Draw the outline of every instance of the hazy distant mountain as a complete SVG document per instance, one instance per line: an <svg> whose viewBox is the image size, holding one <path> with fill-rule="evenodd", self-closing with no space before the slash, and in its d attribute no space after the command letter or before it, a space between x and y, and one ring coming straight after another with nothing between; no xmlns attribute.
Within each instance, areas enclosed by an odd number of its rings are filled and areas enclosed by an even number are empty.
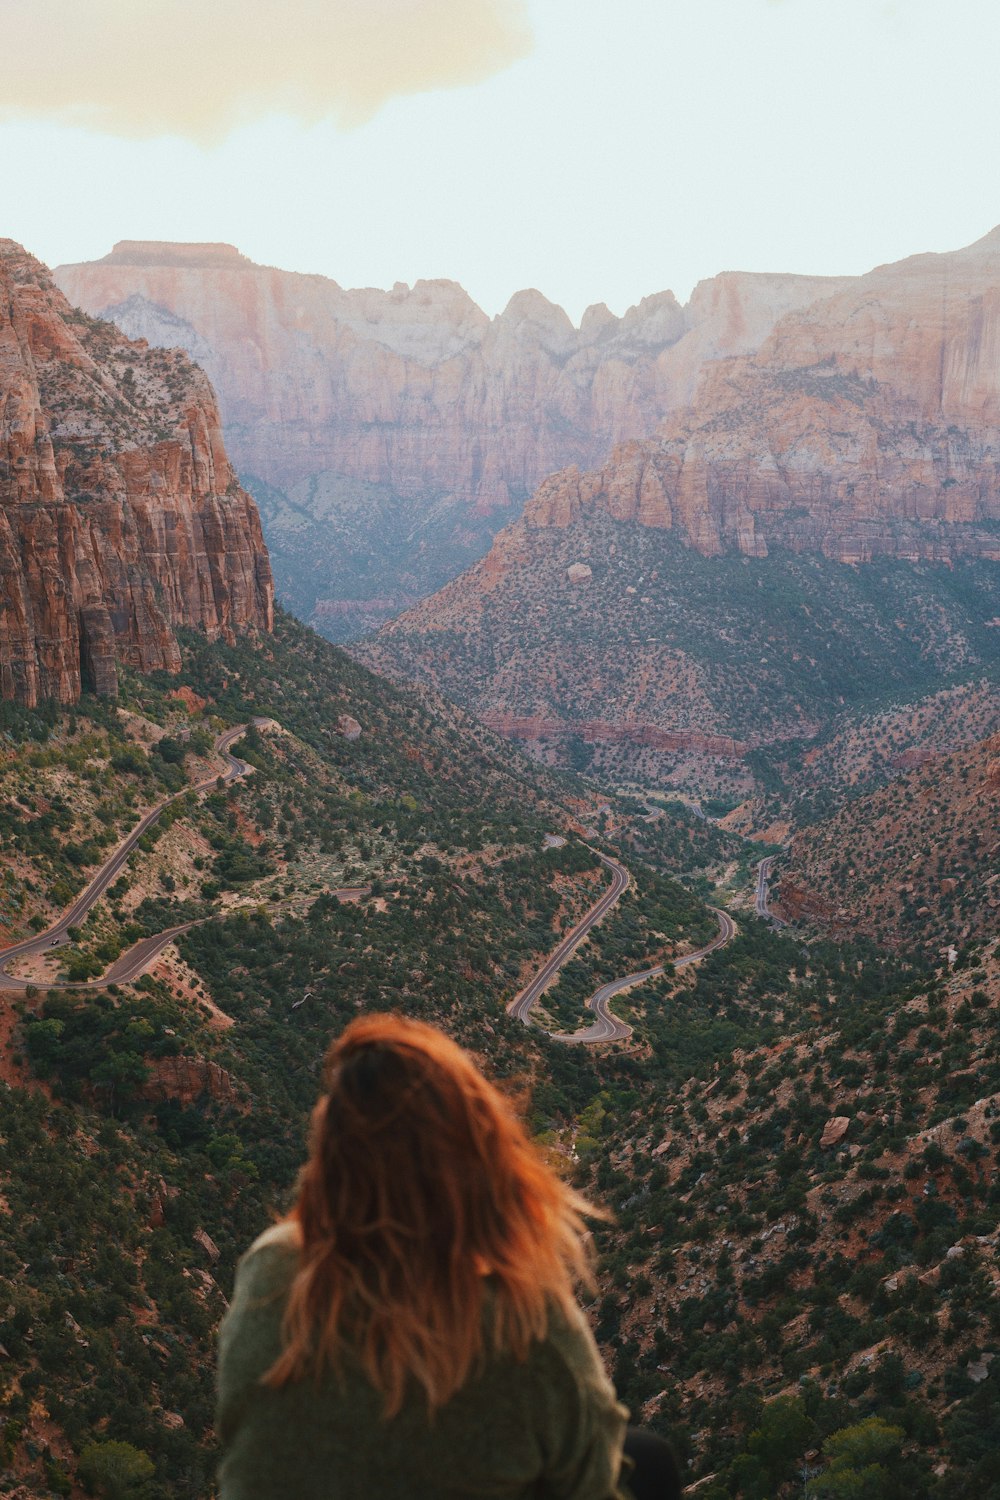
<svg viewBox="0 0 1000 1500"><path fill-rule="evenodd" d="M181 346L203 365L218 391L229 450L260 503L280 589L286 602L334 638L357 633L438 587L486 551L497 528L514 518L545 475L568 464L602 463L616 442L649 434L667 413L690 401L705 361L756 350L782 315L849 284L832 278L725 273L700 284L683 308L670 292L658 293L617 319L603 304L588 309L579 328L537 291L518 292L501 315L491 320L453 281L400 282L391 291L343 289L333 280L257 266L229 246L122 242L102 261L58 268L57 281L72 301L155 345Z"/></svg>

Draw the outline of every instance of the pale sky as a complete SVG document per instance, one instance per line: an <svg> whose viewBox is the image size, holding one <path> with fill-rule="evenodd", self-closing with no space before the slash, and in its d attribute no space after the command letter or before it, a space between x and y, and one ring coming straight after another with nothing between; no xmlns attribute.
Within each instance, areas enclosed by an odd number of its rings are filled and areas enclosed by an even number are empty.
<svg viewBox="0 0 1000 1500"><path fill-rule="evenodd" d="M120 238L227 241L261 263L331 276L345 286L386 286L427 276L458 279L490 314L522 287L536 286L577 320L588 303L606 301L617 314L646 294L670 288L683 300L697 280L728 269L854 274L918 251L957 249L1000 223L1000 9L995 0L283 0L0 0L4 63L0 95L0 156L8 192L0 229L50 264L100 257Z"/></svg>

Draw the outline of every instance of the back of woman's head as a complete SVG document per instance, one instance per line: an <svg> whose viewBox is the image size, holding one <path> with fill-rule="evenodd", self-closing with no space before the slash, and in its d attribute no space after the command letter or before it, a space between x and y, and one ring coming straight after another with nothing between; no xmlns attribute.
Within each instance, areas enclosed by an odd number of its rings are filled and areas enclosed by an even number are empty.
<svg viewBox="0 0 1000 1500"><path fill-rule="evenodd" d="M520 1357L545 1328L551 1301L565 1306L573 1299L573 1281L586 1275L582 1215L587 1207L540 1158L509 1103L458 1046L432 1026L392 1015L372 1015L355 1020L326 1053L323 1093L313 1113L309 1158L301 1174L294 1216L300 1227L303 1254L285 1315L286 1348L267 1378L276 1385L340 1363L350 1349L384 1396L388 1414L398 1409L410 1380L422 1384L431 1407L447 1399L464 1382L483 1348L484 1277L492 1277L494 1320L488 1336Z"/></svg>

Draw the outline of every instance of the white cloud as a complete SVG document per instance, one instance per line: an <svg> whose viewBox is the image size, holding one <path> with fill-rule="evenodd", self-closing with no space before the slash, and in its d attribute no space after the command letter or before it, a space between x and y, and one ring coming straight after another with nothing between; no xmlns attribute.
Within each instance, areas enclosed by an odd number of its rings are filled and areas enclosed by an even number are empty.
<svg viewBox="0 0 1000 1500"><path fill-rule="evenodd" d="M272 113L284 113L310 124L330 117L345 128L365 122L393 97L481 82L529 53L533 42L523 0L283 0L137 0L0 0L0 33L3 37L4 81L0 117L39 117L123 136L181 135L207 144L218 140L233 128Z"/></svg>

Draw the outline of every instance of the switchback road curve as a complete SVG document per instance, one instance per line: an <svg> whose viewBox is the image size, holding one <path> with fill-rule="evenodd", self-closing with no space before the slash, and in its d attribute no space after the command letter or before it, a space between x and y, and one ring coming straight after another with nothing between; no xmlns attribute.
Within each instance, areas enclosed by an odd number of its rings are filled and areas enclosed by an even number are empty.
<svg viewBox="0 0 1000 1500"><path fill-rule="evenodd" d="M94 904L117 878L141 838L169 806L191 792L199 793L215 788L220 778L218 773L167 798L148 811L121 843L69 908L45 932L0 951L0 992L24 993L29 985L38 990L53 989L98 990L110 983L127 982L137 977L172 939L195 924L186 923L141 941L116 960L101 979L85 983L71 984L20 979L6 972L9 964L17 958L31 956L63 946L69 941L69 929L81 923ZM226 730L216 738L214 749L224 762L221 780L229 783L248 772L248 765L230 753L230 746L247 731L247 723Z"/></svg>
<svg viewBox="0 0 1000 1500"><path fill-rule="evenodd" d="M631 878L625 865L597 850L593 850L603 865L612 872L611 884L591 909L550 954L533 978L507 1006L508 1014L531 1025L531 1012L545 990L555 979L591 929L617 902L630 883ZM549 1033L553 1039L566 1043L595 1043L625 1040L631 1035L631 1029L607 1010L608 1001L619 992L664 973L664 965L657 965L606 984L597 990L585 1004L597 1017L590 1027L576 1033ZM729 941L735 933L735 925L726 913L711 907L719 922L719 933L710 943L698 950L673 961L674 970L699 960Z"/></svg>
<svg viewBox="0 0 1000 1500"><path fill-rule="evenodd" d="M630 874L622 864L598 851L591 850L612 875L611 884L590 910L560 943L545 961L532 980L507 1006L508 1014L530 1025L530 1013L544 991L555 979L561 969L593 927L615 905L630 883Z"/></svg>
<svg viewBox="0 0 1000 1500"><path fill-rule="evenodd" d="M602 986L587 1000L586 1007L595 1014L596 1021L589 1027L575 1033L550 1033L551 1039L570 1044L619 1041L629 1039L633 1029L610 1013L606 1006L613 996L663 974L667 968L663 963L625 976ZM710 907L719 922L719 932L711 942L697 950L672 961L675 971L700 960L730 941L736 930L734 923L727 913L715 907Z"/></svg>

